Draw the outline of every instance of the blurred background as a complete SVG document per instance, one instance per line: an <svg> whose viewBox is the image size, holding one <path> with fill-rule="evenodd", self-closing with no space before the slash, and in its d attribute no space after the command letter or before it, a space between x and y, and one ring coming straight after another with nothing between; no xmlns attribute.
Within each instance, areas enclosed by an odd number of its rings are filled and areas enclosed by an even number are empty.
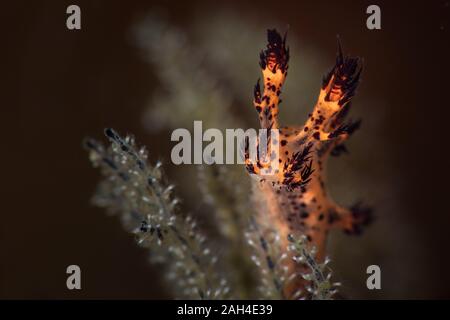
<svg viewBox="0 0 450 320"><path fill-rule="evenodd" d="M222 1L213 4L209 1L95 1L19 1L3 4L2 22L6 23L4 68L11 88L4 91L2 111L8 130L3 156L13 161L3 172L7 179L1 188L7 204L1 211L0 297L8 299L134 299L169 298L158 273L147 261L147 252L137 247L132 236L124 232L119 222L90 203L100 172L92 168L82 144L83 137L90 136L101 139L104 127L112 127L122 133L133 133L141 144L148 146L151 160L163 159L169 179L175 183L185 211L206 218L211 210L201 197L193 166L175 166L170 163L170 134L175 127L192 128L192 120L203 120L211 126L234 122L236 127L257 127L257 118L251 103L253 87L259 75L259 52L266 44L266 28L289 29L288 38L292 56L280 114L283 124L303 124L317 97L322 77L333 65L336 51L336 34L340 36L345 53L364 57L363 79L353 103L352 118L363 118L362 128L348 143L350 154L331 160L329 172L331 194L343 205L361 199L375 208L377 220L362 237L347 237L337 232L330 239L330 252L335 279L342 282L344 297L365 299L450 298L450 259L448 253L450 216L445 196L448 191L445 120L448 116L449 32L450 10L448 1L391 2L376 1L381 8L382 29L373 31L366 29L368 1ZM366 267L371 264L381 265L383 289L370 292L366 287ZM82 268L82 290L69 291L66 287L66 266L76 264ZM66 28L66 7L71 4L80 5L82 30L72 32Z"/></svg>

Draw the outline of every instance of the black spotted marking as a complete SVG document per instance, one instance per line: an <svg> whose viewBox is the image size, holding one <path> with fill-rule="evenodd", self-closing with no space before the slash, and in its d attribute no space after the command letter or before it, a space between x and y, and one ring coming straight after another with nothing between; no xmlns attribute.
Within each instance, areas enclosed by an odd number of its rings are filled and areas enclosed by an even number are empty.
<svg viewBox="0 0 450 320"><path fill-rule="evenodd" d="M260 79L258 79L256 85L255 83L254 92L254 101L259 104L261 103L261 92L260 83Z"/></svg>
<svg viewBox="0 0 450 320"><path fill-rule="evenodd" d="M350 153L349 152L347 148L344 144L337 144L332 150L330 154L332 155L330 156L334 156L336 157L341 155L345 153L346 154Z"/></svg>
<svg viewBox="0 0 450 320"><path fill-rule="evenodd" d="M304 219L308 218L309 217L309 213L307 212L302 212L300 215L301 218Z"/></svg>
<svg viewBox="0 0 450 320"><path fill-rule="evenodd" d="M313 135L313 136L316 140L320 140L320 132L315 132Z"/></svg>
<svg viewBox="0 0 450 320"><path fill-rule="evenodd" d="M361 120L354 121L350 120L348 123L340 125L340 126L329 134L329 138L335 138L343 134L347 134L350 135L354 133L357 129L359 129L361 122Z"/></svg>
<svg viewBox="0 0 450 320"><path fill-rule="evenodd" d="M356 224L361 224L359 225L365 226L369 225L373 220L373 210L371 207L363 205L362 202L358 202L356 203L350 207L350 212L351 210L352 217Z"/></svg>
<svg viewBox="0 0 450 320"><path fill-rule="evenodd" d="M331 225L340 220L340 218L338 214L338 213L333 210L329 212L328 217L328 221L327 221L329 225Z"/></svg>
<svg viewBox="0 0 450 320"><path fill-rule="evenodd" d="M253 164L247 164L246 167L247 171L251 174L256 174L255 168Z"/></svg>
<svg viewBox="0 0 450 320"><path fill-rule="evenodd" d="M362 69L361 58L345 56L343 54L341 45L338 38L338 51L335 65L329 73L323 78L322 89L324 89L330 84L329 89L325 98L326 101L330 101L330 96L332 92L342 91L342 96L338 102L340 106L347 104L354 95L358 84ZM333 83L329 84L332 78L333 78Z"/></svg>
<svg viewBox="0 0 450 320"><path fill-rule="evenodd" d="M274 73L279 68L283 74L287 71L289 58L289 48L286 47L286 33L282 39L281 35L274 29L267 29L267 41L268 39L267 49L261 51L260 56L260 65L263 70L267 67Z"/></svg>

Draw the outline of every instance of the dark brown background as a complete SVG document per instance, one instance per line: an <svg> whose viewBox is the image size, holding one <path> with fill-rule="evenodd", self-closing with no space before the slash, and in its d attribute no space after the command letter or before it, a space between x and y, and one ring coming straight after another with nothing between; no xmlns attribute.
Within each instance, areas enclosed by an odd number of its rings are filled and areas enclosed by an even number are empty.
<svg viewBox="0 0 450 320"><path fill-rule="evenodd" d="M273 1L241 2L203 6L203 2L185 1L167 3L147 1L26 1L2 6L2 22L7 22L4 51L9 55L5 63L12 90L5 90L7 100L2 99L2 118L8 129L1 157L12 159L12 164L3 168L2 192L6 205L1 210L1 267L0 298L167 298L150 266L145 261L146 255L122 229L117 220L109 218L100 210L90 206L89 201L98 178L98 172L92 169L80 142L87 135L100 136L102 128L111 126L124 133L132 129L136 136L146 137L153 149L167 159L170 149L168 136L149 136L138 124L153 81L151 72L127 37L131 24L153 8L155 4L168 9L171 19L181 26L198 10L219 10L224 5L234 10L256 12L269 10L302 36L313 40L319 49L332 53L334 44L329 41L338 33L347 39L369 63L365 72L365 90L376 92L389 102L384 132L394 166L405 187L397 193L405 205L405 224L418 226L422 231L429 273L416 273L430 284L426 289L412 286L409 295L402 298L450 298L450 260L448 252L450 217L447 204L448 181L445 174L448 127L444 125L448 115L449 69L449 8L444 1L403 2L375 1L382 7L382 31L368 31L365 27L365 9L370 2L317 1ZM83 270L83 291L67 291L65 268L70 264L79 264ZM82 30L74 32L65 28L65 8L73 2L82 7Z"/></svg>

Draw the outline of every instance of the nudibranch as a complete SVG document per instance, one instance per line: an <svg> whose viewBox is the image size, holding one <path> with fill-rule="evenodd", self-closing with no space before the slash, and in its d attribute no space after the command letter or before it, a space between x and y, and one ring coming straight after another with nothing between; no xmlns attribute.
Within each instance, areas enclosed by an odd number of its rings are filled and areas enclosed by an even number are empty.
<svg viewBox="0 0 450 320"><path fill-rule="evenodd" d="M288 235L294 234L306 237L309 246L317 251L316 258L320 261L325 258L327 237L331 229L341 229L348 234L360 234L362 230L372 219L371 209L358 203L349 208L338 205L326 191L326 170L327 160L330 155L336 156L347 151L344 142L360 127L360 121L344 121L350 109L350 102L358 85L362 68L361 58L344 56L339 41L335 65L323 79L316 105L303 126L279 127L278 118L281 90L287 75L289 58L289 49L286 45L286 35L282 36L275 30L268 30L268 46L260 53L260 64L263 80L263 89L261 93L260 81L255 85L253 105L258 113L261 129L279 129L279 141L271 141L268 147L278 147L278 160L268 165L252 162L248 157L248 141L246 145L246 168L253 178L253 196L260 212L260 219L265 219L265 224L273 227L279 234L281 251L285 253L288 245ZM305 286L305 279L300 279L295 282L285 286L283 290L286 297L293 297L298 290ZM289 263L287 267L291 273L301 272L299 264Z"/></svg>

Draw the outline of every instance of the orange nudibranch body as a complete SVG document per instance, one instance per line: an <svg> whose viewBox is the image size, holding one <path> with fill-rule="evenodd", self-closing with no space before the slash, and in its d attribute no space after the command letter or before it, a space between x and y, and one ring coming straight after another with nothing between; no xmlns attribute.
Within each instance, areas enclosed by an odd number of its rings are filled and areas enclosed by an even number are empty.
<svg viewBox="0 0 450 320"><path fill-rule="evenodd" d="M350 107L350 101L355 92L362 69L360 59L344 56L339 44L335 66L331 70L324 78L316 105L303 126L279 127L278 117L281 89L287 75L289 56L289 50L286 46L286 34L283 38L276 30L268 30L268 46L261 53L260 65L262 69L264 87L262 93L258 80L254 92L254 104L262 128L279 129L279 141L272 141L272 146L279 147L278 158L275 168L270 168L272 175L262 175L262 165L248 161L246 166L254 181L253 197L259 211L259 217L265 225L269 225L276 229L280 237L280 251L285 253L288 243L287 238L289 234L305 235L309 244L317 249L317 259L322 260L326 253L326 242L329 231L338 227L349 234L359 234L371 219L371 209L358 204L348 208L341 207L331 199L326 190L326 163L329 155L338 155L346 150L344 143L359 126L360 122L344 122ZM306 280L300 280L297 284L284 288L287 298ZM299 267L291 263L287 267L293 269Z"/></svg>

